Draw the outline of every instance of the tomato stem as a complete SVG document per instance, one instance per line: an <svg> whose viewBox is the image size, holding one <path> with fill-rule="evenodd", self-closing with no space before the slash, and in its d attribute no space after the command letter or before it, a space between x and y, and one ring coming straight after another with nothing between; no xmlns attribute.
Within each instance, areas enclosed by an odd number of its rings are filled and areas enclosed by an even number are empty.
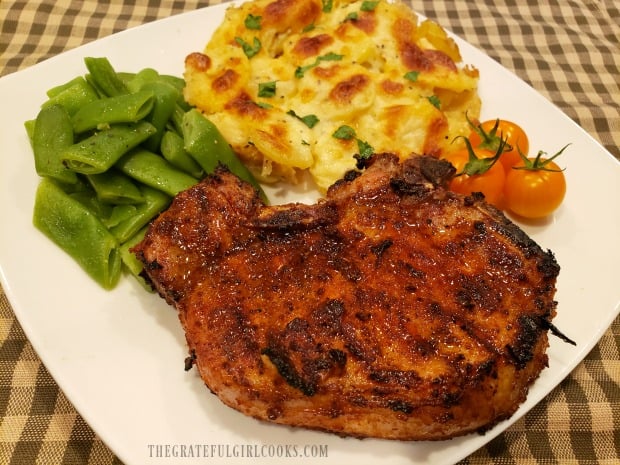
<svg viewBox="0 0 620 465"><path fill-rule="evenodd" d="M517 147L520 156L523 162L523 166L514 166L511 168L519 170L540 171L559 172L564 171L565 168L561 169L551 169L546 166L563 153L566 148L572 144L568 143L559 151L549 158L542 158L547 153L541 150L540 149L534 159L530 159Z"/></svg>
<svg viewBox="0 0 620 465"><path fill-rule="evenodd" d="M484 174L486 172L497 162L504 151L507 144L507 139L501 139L494 156L488 157L478 158L470 141L465 136L457 136L457 138L463 138L467 148L468 154L468 161L464 166L461 172L458 173L454 176L459 176L465 174L469 176Z"/></svg>
<svg viewBox="0 0 620 465"><path fill-rule="evenodd" d="M487 133L484 129L481 124L475 125L469 118L466 111L465 117L472 130L477 133L481 140L481 141L477 148L484 149L491 151L496 151L500 145L504 142L504 147L503 151L509 152L513 149L512 145L508 144L506 140L503 139L503 134L500 130L499 136L497 133L501 119L496 119L494 126Z"/></svg>

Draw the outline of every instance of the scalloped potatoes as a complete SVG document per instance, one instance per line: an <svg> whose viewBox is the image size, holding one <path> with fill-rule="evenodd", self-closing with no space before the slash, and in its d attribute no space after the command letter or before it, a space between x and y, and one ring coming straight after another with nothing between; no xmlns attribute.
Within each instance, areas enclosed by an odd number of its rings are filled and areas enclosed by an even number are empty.
<svg viewBox="0 0 620 465"><path fill-rule="evenodd" d="M192 53L185 60L186 100L201 110L218 128L247 165L264 181L286 180L295 182L302 171L308 170L321 191L325 190L356 164L354 156L365 150L396 153L401 159L416 154L438 155L455 147L453 138L470 133L465 113L473 120L479 116L478 70L463 65L457 45L440 26L428 20L421 21L404 3L366 0L254 0L228 9L224 19L202 53ZM347 128L346 137L341 136L341 128Z"/></svg>

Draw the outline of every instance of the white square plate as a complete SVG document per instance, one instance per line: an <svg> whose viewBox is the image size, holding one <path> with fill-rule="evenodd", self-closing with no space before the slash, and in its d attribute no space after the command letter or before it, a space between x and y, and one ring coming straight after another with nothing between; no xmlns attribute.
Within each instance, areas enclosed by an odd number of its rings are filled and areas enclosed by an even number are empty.
<svg viewBox="0 0 620 465"><path fill-rule="evenodd" d="M532 148L554 153L570 141L571 145L558 162L566 169L568 192L564 203L553 217L543 222L521 225L542 247L553 250L562 268L558 283L558 315L553 323L577 342L576 348L552 337L549 351L550 365L532 387L527 400L512 418L484 434L437 442L404 442L346 439L332 435L260 423L224 406L205 388L196 371L183 371L187 345L175 311L156 295L147 294L133 279L123 279L115 291L103 291L67 256L31 225L35 189L39 181L23 122L35 117L48 89L85 73L84 56L106 56L118 71L136 71L149 66L163 73L182 75L185 55L202 49L229 5L224 4L171 17L101 39L0 79L0 218L0 276L6 293L27 336L52 376L88 423L126 465L217 463L236 463L249 459L255 464L296 463L375 464L379 458L386 464L432 463L439 465L457 462L495 437L547 395L590 351L620 310L620 289L617 268L620 261L620 164L585 132L529 86L472 46L457 38L465 62L476 66L481 73L480 88L484 119L506 118L521 124L529 134ZM314 193L298 193L278 197L275 202L316 197Z"/></svg>

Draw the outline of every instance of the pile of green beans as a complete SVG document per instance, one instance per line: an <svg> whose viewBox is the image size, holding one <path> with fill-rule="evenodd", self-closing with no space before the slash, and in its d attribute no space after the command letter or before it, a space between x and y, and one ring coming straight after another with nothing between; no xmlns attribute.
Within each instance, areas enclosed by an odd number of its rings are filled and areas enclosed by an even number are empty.
<svg viewBox="0 0 620 465"><path fill-rule="evenodd" d="M260 186L250 172L240 161L214 125L197 110L189 106L183 98L184 79L160 73L150 67L135 73L116 72L107 58L88 57L84 60L88 73L49 90L36 119L24 122L33 150L36 173L42 177L35 196L33 224L71 257L98 283L107 290L115 287L124 269L141 281L142 266L129 249L141 240L150 221L168 206L175 195L195 184L222 163L234 173L255 186L262 198L266 200Z"/></svg>

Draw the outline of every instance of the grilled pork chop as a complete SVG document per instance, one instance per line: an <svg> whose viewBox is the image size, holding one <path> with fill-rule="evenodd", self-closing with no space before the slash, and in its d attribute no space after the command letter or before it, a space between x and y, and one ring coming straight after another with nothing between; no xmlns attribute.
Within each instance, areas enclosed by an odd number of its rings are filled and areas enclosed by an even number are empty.
<svg viewBox="0 0 620 465"><path fill-rule="evenodd" d="M480 196L460 196L443 188L455 171L450 164L427 157L413 157L400 164L395 156L384 154L371 157L362 173L351 173L330 188L325 199L313 204L263 205L255 191L223 168L194 187L178 195L168 210L153 222L144 240L133 249L160 295L178 310L189 348L189 365L195 364L208 388L229 406L257 419L354 436L411 440L444 439L474 431L483 431L513 414L547 362L548 330L555 312L555 281L560 269L554 258Z"/></svg>

